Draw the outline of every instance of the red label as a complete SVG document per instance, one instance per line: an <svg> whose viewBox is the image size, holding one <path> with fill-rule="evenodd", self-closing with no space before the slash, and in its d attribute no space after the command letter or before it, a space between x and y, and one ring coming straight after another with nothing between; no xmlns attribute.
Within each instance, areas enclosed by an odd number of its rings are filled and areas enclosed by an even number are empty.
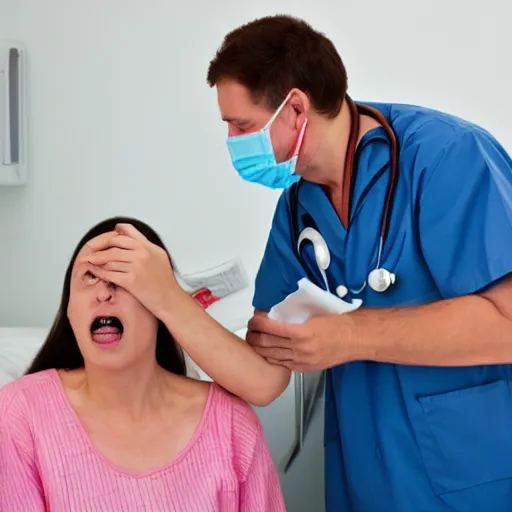
<svg viewBox="0 0 512 512"><path fill-rule="evenodd" d="M206 309L219 300L221 299L213 294L208 288L203 288L198 290L192 294L192 297L200 304L203 309Z"/></svg>

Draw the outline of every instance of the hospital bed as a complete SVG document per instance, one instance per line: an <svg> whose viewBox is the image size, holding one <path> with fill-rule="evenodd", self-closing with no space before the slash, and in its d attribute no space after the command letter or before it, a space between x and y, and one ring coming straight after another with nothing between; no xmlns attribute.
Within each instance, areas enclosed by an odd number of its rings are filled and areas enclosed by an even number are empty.
<svg viewBox="0 0 512 512"><path fill-rule="evenodd" d="M49 329L39 328L17 327L0 327L0 387L10 382L24 373L28 367L44 341Z"/></svg>

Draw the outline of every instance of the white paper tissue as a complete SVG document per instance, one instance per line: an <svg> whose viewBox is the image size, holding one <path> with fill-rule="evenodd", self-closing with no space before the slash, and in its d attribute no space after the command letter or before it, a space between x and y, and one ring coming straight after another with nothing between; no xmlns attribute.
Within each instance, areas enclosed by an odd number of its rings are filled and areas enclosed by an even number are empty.
<svg viewBox="0 0 512 512"><path fill-rule="evenodd" d="M281 302L273 307L269 312L268 317L273 320L290 323L303 323L315 316L330 314L340 314L354 311L361 306L363 300L355 299L350 303L343 300L333 294L322 289L311 282L307 278L303 278L298 283L298 289L289 295Z"/></svg>

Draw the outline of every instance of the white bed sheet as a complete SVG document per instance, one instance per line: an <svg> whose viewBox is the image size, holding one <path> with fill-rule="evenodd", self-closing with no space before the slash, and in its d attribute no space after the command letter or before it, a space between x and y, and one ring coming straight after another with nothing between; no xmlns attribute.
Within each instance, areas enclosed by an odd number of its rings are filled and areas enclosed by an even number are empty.
<svg viewBox="0 0 512 512"><path fill-rule="evenodd" d="M20 376L25 372L34 357L44 342L48 333L48 329L44 328L4 327L0 327L0 387Z"/></svg>

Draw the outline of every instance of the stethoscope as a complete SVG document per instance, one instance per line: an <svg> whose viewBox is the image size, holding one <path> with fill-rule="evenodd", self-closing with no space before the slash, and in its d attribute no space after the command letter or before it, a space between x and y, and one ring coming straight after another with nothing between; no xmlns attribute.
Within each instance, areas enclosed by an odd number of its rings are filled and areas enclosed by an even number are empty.
<svg viewBox="0 0 512 512"><path fill-rule="evenodd" d="M354 162L360 126L359 115L366 115L379 122L388 137L391 148L391 171L384 205L379 238L378 256L375 268L370 271L365 282L359 289L350 289L351 293L356 295L361 293L367 285L376 292L385 292L396 282L396 275L381 266L382 255L389 229L390 218L398 176L398 164L399 150L397 138L391 125L380 111L366 105L356 104L347 96L347 101L351 116L351 125L345 163L342 194L342 208L341 221L348 230L354 184ZM299 199L299 192L303 181L302 179L291 187L288 194L292 233L292 241L296 241L295 252L307 274L309 279L314 283L320 284L302 256L301 251L303 243L307 241L312 242L315 260L323 279L326 290L330 291L326 273L331 261L330 253L326 242L311 215L306 214L301 218L306 226L299 234L299 215L298 211ZM345 285L338 285L335 291L341 299L348 294L349 290Z"/></svg>

